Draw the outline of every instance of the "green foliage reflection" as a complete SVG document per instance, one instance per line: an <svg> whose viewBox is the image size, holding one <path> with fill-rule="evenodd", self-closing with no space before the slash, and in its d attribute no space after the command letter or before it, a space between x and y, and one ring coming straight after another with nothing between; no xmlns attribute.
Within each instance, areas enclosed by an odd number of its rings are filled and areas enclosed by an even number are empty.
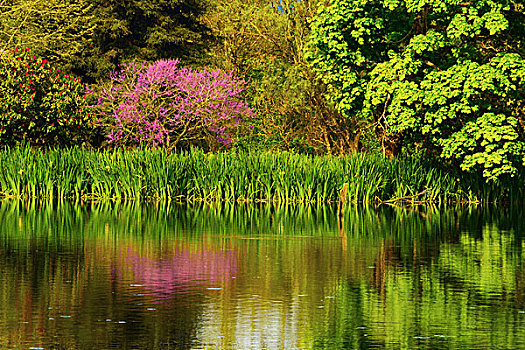
<svg viewBox="0 0 525 350"><path fill-rule="evenodd" d="M522 348L525 344L525 259L522 253L525 246L523 224L517 218L523 215L520 207L497 211L490 208L435 208L347 207L340 221L334 206L243 205L239 204L183 205L120 203L79 203L1 202L0 207L0 346L60 348L140 348L167 349L175 347L226 349L244 347L275 347L309 349L419 348L423 349Z"/></svg>

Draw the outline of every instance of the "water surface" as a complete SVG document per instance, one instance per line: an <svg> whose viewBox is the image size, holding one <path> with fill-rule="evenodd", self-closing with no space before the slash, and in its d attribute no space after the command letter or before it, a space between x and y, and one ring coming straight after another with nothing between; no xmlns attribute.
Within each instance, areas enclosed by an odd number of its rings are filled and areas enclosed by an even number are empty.
<svg viewBox="0 0 525 350"><path fill-rule="evenodd" d="M525 349L525 263L523 254L525 230L524 210L519 208L435 208L347 207L342 220L338 220L335 208L327 206L213 205L63 204L4 202L0 204L0 348L33 349L451 349Z"/></svg>

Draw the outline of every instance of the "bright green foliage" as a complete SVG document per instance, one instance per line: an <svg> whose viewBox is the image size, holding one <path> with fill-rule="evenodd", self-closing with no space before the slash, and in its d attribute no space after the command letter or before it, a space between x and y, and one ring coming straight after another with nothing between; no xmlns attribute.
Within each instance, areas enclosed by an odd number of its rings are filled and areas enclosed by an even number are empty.
<svg viewBox="0 0 525 350"><path fill-rule="evenodd" d="M515 175L525 160L524 116L525 96L525 11L522 3L505 0L483 0L468 2L453 0L421 1L409 0L337 0L327 7L321 7L318 16L313 20L311 43L315 49L311 57L311 62L331 89L330 94L342 113L349 117L356 116L371 121L376 128L408 145L423 146L430 151L434 149L444 158L458 164L465 171L481 171L486 179L496 180L505 174Z"/></svg>
<svg viewBox="0 0 525 350"><path fill-rule="evenodd" d="M76 144L84 142L93 130L88 113L84 109L84 95L85 89L82 83L77 79L52 66L46 59L42 59L32 55L28 49L17 49L5 53L0 59L0 144L15 144L25 140L33 144L46 146Z"/></svg>

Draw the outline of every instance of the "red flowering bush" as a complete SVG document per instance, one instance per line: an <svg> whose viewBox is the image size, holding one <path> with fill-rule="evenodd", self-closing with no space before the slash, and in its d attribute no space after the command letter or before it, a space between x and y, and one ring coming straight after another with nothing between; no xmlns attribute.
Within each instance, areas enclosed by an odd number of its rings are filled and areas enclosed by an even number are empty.
<svg viewBox="0 0 525 350"><path fill-rule="evenodd" d="M28 49L16 49L11 51L0 53L0 144L16 144L24 140L38 146L68 145L84 143L89 137L94 127L85 108L84 94L85 89L82 83L77 79L52 66L48 61L32 55Z"/></svg>

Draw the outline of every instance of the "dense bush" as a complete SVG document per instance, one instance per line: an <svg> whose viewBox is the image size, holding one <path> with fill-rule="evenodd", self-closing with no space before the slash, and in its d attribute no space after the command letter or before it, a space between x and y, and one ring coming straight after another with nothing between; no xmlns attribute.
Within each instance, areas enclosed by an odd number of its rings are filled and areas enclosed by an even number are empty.
<svg viewBox="0 0 525 350"><path fill-rule="evenodd" d="M94 128L90 122L90 118L85 108L84 96L85 88L79 80L54 67L45 59L38 58L30 53L28 49L17 49L5 52L0 57L0 144L15 144L26 141L36 145L63 145L80 144L87 140Z"/></svg>
<svg viewBox="0 0 525 350"><path fill-rule="evenodd" d="M179 60L161 60L150 64L133 62L121 65L119 70L112 73L110 84L97 91L90 92L98 99L92 108L99 118L99 123L106 128L109 142L117 145L126 146L144 145L171 149L193 145L214 149L221 145L230 145L235 131L252 117L252 111L241 99L241 93L244 89L246 83L235 76L233 72L226 73L221 71L199 71L178 67Z"/></svg>

